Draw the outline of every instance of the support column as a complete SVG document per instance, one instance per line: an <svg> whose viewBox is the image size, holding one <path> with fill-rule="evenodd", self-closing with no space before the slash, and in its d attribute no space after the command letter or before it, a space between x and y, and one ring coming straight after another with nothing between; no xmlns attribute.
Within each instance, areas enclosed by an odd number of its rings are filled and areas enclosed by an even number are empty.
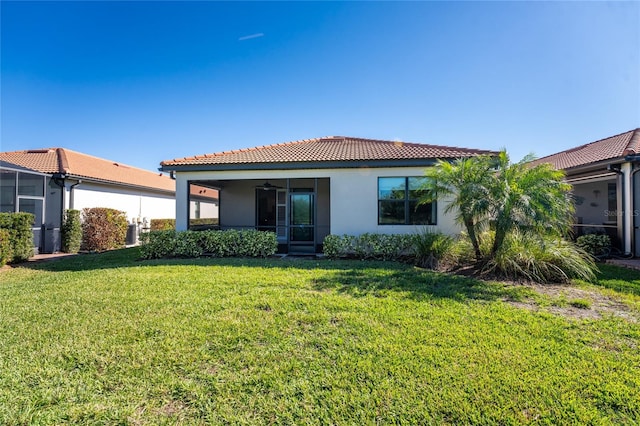
<svg viewBox="0 0 640 426"><path fill-rule="evenodd" d="M632 167L631 163L623 163L621 167L623 186L622 190L623 201L622 199L623 207L623 249L624 253L631 253L632 249L633 217L632 178Z"/></svg>
<svg viewBox="0 0 640 426"><path fill-rule="evenodd" d="M189 206L189 182L178 174L176 177L176 193L175 197L176 219L176 230L183 231L188 229L189 217L188 218Z"/></svg>

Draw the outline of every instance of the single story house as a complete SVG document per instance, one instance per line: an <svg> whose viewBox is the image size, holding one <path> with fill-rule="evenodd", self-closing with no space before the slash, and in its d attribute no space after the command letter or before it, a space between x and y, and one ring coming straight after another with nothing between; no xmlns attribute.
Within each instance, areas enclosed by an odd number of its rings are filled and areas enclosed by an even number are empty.
<svg viewBox="0 0 640 426"><path fill-rule="evenodd" d="M640 174L636 173L640 170L640 127L623 133L573 148L535 160L532 164L550 163L557 169L565 170L567 181L572 184L576 207L575 234L580 235L586 233L609 233L614 245L625 253L640 256Z"/></svg>
<svg viewBox="0 0 640 426"><path fill-rule="evenodd" d="M274 231L277 235L280 251L291 253L313 253L321 251L324 238L329 234L396 233L411 233L427 227L452 234L460 231L451 216L444 214L444 202L418 206L425 168L433 165L439 159L450 160L484 154L496 154L492 151L340 136L324 137L163 161L160 170L171 173L176 179L176 227L180 230L188 229L192 185L219 190L219 224L222 229L254 229Z"/></svg>
<svg viewBox="0 0 640 426"><path fill-rule="evenodd" d="M0 212L27 212L35 214L34 235L34 246L41 252L55 252L60 250L60 229L64 210L97 207L106 207L124 211L130 223L138 223L155 218L175 218L175 181L168 176L63 148L48 148L0 153ZM204 188L193 187L194 193L191 198L194 208L194 217L202 211L210 215L217 215L217 194Z"/></svg>

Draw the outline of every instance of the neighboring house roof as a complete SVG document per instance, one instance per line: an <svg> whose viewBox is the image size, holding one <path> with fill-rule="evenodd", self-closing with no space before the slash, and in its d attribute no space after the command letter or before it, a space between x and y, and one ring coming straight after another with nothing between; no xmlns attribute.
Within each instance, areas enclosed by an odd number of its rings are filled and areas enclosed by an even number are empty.
<svg viewBox="0 0 640 426"><path fill-rule="evenodd" d="M47 149L28 150L0 153L0 161L13 164L42 173L53 174L59 174L76 179L85 179L114 184L121 184L175 193L175 181L166 175L137 168L120 163L92 156L63 148L45 148Z"/></svg>
<svg viewBox="0 0 640 426"><path fill-rule="evenodd" d="M211 188L198 185L191 183L190 186L190 192L191 200L195 200L209 202L217 202L218 200L219 194L218 190Z"/></svg>
<svg viewBox="0 0 640 426"><path fill-rule="evenodd" d="M394 141L368 139L339 136L330 136L319 138L296 141L245 149L229 151L163 161L161 165L164 170L172 170L188 166L267 165L305 164L338 163L350 163L353 167L357 166L356 162L394 161L401 160L449 159L496 153L493 151Z"/></svg>
<svg viewBox="0 0 640 426"><path fill-rule="evenodd" d="M550 163L557 169L568 169L603 162L609 162L612 160L620 160L629 155L640 154L640 127L633 130L573 148L532 161L531 164L534 165L545 163Z"/></svg>

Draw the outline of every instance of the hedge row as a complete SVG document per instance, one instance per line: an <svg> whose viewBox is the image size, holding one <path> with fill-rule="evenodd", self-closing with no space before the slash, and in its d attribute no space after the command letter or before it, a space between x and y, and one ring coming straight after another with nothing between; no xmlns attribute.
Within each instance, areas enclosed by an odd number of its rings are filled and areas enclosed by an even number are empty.
<svg viewBox="0 0 640 426"><path fill-rule="evenodd" d="M176 219L151 219L150 224L150 231L170 230L174 230L176 227ZM218 226L219 222L218 218L202 218L198 219L189 219L189 226L193 228L209 228Z"/></svg>
<svg viewBox="0 0 640 426"><path fill-rule="evenodd" d="M82 250L98 252L125 246L128 224L125 212L108 208L85 208L82 212Z"/></svg>
<svg viewBox="0 0 640 426"><path fill-rule="evenodd" d="M389 260L406 260L414 255L416 235L410 234L378 234L366 233L358 236L344 235L328 235L324 240L323 247L323 251L326 256L330 258L342 258L346 257L351 258Z"/></svg>
<svg viewBox="0 0 640 426"><path fill-rule="evenodd" d="M151 219L150 224L150 230L153 231L174 230L175 228L175 223L176 223L175 219Z"/></svg>
<svg viewBox="0 0 640 426"><path fill-rule="evenodd" d="M141 234L141 245L140 252L143 259L174 257L182 257L191 258L203 256L223 257L234 256L267 257L277 253L277 241L276 234L272 232L265 232L254 230L232 230L180 231L168 230L166 231L153 231Z"/></svg>
<svg viewBox="0 0 640 426"><path fill-rule="evenodd" d="M32 257L34 245L32 228L34 223L35 218L32 213L0 213L0 266L10 263L15 263L25 261Z"/></svg>

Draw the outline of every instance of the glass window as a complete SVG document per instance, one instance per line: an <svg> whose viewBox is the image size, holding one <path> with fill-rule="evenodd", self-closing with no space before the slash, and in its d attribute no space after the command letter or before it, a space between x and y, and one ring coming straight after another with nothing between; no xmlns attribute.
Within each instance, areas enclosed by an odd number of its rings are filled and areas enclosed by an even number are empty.
<svg viewBox="0 0 640 426"><path fill-rule="evenodd" d="M379 196L377 197L381 200L401 199L405 199L406 178L379 178L378 187Z"/></svg>
<svg viewBox="0 0 640 426"><path fill-rule="evenodd" d="M405 204L404 200L399 201L395 201L379 200L379 224L405 224Z"/></svg>
<svg viewBox="0 0 640 426"><path fill-rule="evenodd" d="M425 195L427 190L425 186L427 182L427 178L423 177L380 177L378 181L378 224L385 224L436 225L436 203L419 204L419 200Z"/></svg>
<svg viewBox="0 0 640 426"><path fill-rule="evenodd" d="M44 178L43 176L20 172L19 171L18 178L18 195L37 196L44 197Z"/></svg>
<svg viewBox="0 0 640 426"><path fill-rule="evenodd" d="M21 198L19 200L19 211L34 214L35 218L33 226L36 227L40 227L43 223L43 200L39 199Z"/></svg>
<svg viewBox="0 0 640 426"><path fill-rule="evenodd" d="M409 195L409 199L419 199L425 195L427 191L425 188L428 181L427 177L409 177L408 179Z"/></svg>
<svg viewBox="0 0 640 426"><path fill-rule="evenodd" d="M5 170L0 170L0 212L16 212L15 206L16 200L15 201L16 179L16 172Z"/></svg>

